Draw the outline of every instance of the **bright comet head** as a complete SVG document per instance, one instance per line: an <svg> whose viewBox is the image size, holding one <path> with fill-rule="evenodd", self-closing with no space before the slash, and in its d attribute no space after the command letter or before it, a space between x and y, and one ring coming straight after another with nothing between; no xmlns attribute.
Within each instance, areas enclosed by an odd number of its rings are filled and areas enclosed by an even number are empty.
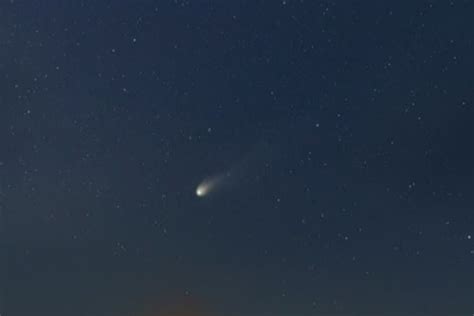
<svg viewBox="0 0 474 316"><path fill-rule="evenodd" d="M224 175L219 175L208 178L202 181L197 187L195 192L198 197L203 197L208 195L212 193L221 185L224 179Z"/></svg>
<svg viewBox="0 0 474 316"><path fill-rule="evenodd" d="M199 196L203 196L205 192L199 187L196 189L196 195Z"/></svg>
<svg viewBox="0 0 474 316"><path fill-rule="evenodd" d="M208 186L205 184L200 184L197 188L196 190L196 194L198 197L202 197L207 194L208 190Z"/></svg>

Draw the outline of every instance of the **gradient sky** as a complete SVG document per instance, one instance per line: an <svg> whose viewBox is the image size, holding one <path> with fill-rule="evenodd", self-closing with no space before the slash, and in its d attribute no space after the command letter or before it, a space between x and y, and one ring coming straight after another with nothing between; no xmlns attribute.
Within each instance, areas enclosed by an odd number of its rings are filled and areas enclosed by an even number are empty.
<svg viewBox="0 0 474 316"><path fill-rule="evenodd" d="M1 316L178 316L231 315L240 316L473 315L474 309L474 2L470 1L164 0L80 0L7 0L0 2L0 308ZM219 179L206 196L197 197L196 187L207 179Z"/></svg>

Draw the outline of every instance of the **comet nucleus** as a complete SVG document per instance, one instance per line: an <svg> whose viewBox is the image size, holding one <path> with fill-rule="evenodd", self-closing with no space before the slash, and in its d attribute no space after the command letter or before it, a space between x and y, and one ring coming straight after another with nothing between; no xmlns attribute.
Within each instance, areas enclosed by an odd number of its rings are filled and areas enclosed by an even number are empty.
<svg viewBox="0 0 474 316"><path fill-rule="evenodd" d="M200 183L196 189L196 195L199 197L203 197L209 194L215 187L217 183L216 179L208 179Z"/></svg>
<svg viewBox="0 0 474 316"><path fill-rule="evenodd" d="M204 184L200 184L197 188L196 191L196 195L200 197L204 196L207 192L207 188Z"/></svg>

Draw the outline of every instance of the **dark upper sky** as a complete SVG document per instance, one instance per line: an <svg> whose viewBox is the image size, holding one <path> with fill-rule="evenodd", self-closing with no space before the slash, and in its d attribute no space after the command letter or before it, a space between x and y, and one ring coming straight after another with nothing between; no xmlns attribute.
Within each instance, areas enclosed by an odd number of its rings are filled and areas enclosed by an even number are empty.
<svg viewBox="0 0 474 316"><path fill-rule="evenodd" d="M7 0L0 2L0 309L1 316L59 315L103 316L233 315L237 316L382 315L471 315L474 311L474 9L473 1L431 1L187 0L116 0L112 1ZM206 195L199 198L194 192L201 182L213 184Z"/></svg>

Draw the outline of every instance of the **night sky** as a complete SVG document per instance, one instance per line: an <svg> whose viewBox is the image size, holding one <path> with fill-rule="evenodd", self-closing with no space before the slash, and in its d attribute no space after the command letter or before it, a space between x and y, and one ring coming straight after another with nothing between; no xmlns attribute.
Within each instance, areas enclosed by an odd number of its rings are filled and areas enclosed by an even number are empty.
<svg viewBox="0 0 474 316"><path fill-rule="evenodd" d="M437 1L199 0L1 0L0 13L0 316L254 316L473 315L474 303L474 1Z"/></svg>

